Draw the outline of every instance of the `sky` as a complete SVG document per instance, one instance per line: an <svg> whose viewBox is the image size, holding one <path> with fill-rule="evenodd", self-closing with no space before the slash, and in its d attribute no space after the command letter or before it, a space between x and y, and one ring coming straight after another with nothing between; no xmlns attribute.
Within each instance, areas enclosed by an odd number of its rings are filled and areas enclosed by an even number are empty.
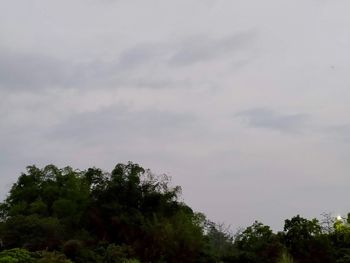
<svg viewBox="0 0 350 263"><path fill-rule="evenodd" d="M52 0L10 1L0 0L0 196L4 197L26 166L34 164L41 167L52 163L60 167L70 166L81 169L95 166L110 172L117 163L132 161L157 173L165 173L171 176L173 185L182 185L182 199L196 211L204 212L209 219L235 228L249 226L257 219L277 230L282 230L284 220L298 214L308 218L319 217L324 212L346 215L350 208L347 198L350 184L350 102L350 51L349 17L350 2L346 0L153 0L146 1L126 0Z"/></svg>

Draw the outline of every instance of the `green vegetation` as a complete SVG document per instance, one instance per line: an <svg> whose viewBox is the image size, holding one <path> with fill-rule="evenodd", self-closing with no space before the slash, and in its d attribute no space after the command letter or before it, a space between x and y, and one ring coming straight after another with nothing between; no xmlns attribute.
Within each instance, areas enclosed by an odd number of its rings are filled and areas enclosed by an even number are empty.
<svg viewBox="0 0 350 263"><path fill-rule="evenodd" d="M90 168L84 171L75 170L69 167L60 169L51 164L41 169L34 166L27 167L27 172L21 175L11 189L8 196L0 206L0 234L1 242L0 263L24 262L55 263L67 263L71 262L82 263L96 262L115 263L138 263L142 262L163 263L195 262L204 263L226 262L263 263L305 263L330 262L343 263L350 262L350 219L334 219L329 216L321 223L315 219L309 220L298 216L285 220L284 231L274 233L269 226L257 222L233 236L224 226L213 223L202 214L194 212L189 206L179 200L180 187L171 187L169 178L165 175L154 175L150 170L146 170L136 164L130 162L126 164L118 164L110 174L96 168Z"/></svg>

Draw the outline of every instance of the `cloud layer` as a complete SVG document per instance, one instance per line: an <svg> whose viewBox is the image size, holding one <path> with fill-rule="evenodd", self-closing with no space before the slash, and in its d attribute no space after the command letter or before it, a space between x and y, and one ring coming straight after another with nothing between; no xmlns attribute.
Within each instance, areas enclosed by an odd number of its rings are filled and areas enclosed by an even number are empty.
<svg viewBox="0 0 350 263"><path fill-rule="evenodd" d="M348 31L350 2L344 0L330 1L230 1L182 0L174 2L150 0L145 3L133 0L103 1L87 0L49 2L40 0L31 3L0 0L0 153L1 191L2 197L26 165L55 163L60 166L70 165L83 169L94 165L109 170L118 162L133 161L160 173L170 173L174 182L183 186L185 201L214 220L231 224L235 227L248 224L257 218L279 230L284 219L299 213L309 217L316 217L323 212L347 213L350 209L346 203L340 202L347 193L350 168L348 164L350 121L348 115L350 94L348 73L350 69L348 48L350 43Z"/></svg>

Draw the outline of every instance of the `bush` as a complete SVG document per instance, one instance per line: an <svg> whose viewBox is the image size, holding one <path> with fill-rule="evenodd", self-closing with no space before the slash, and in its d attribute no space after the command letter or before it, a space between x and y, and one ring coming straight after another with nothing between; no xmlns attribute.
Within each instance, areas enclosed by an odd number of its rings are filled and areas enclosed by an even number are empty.
<svg viewBox="0 0 350 263"><path fill-rule="evenodd" d="M56 252L43 251L41 255L41 259L38 260L38 263L72 263L72 261L68 260L65 255L60 253Z"/></svg>
<svg viewBox="0 0 350 263"><path fill-rule="evenodd" d="M283 252L280 259L279 259L278 263L293 263L294 261L292 257L286 252Z"/></svg>
<svg viewBox="0 0 350 263"><path fill-rule="evenodd" d="M122 246L118 246L114 244L112 244L107 247L105 256L104 261L104 262L109 263L137 263L138 261L127 259L129 258L132 251L130 247L124 245Z"/></svg>
<svg viewBox="0 0 350 263"><path fill-rule="evenodd" d="M34 255L32 253L24 249L16 248L8 250L1 251L0 253L0 263L28 263L35 262L35 260L32 256Z"/></svg>
<svg viewBox="0 0 350 263"><path fill-rule="evenodd" d="M80 241L78 240L68 240L63 246L63 251L65 255L69 258L74 259L79 253L82 248L82 245Z"/></svg>

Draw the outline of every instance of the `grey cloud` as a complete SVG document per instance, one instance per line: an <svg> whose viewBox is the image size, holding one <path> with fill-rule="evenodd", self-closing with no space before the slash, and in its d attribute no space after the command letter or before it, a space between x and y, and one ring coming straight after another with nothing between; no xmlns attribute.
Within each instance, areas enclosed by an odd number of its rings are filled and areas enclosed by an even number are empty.
<svg viewBox="0 0 350 263"><path fill-rule="evenodd" d="M33 91L51 88L78 88L108 80L113 74L113 72L116 67L114 62L106 62L97 60L88 62L80 63L68 60L63 60L38 53L16 53L5 50L0 51L0 89L12 91L21 90Z"/></svg>
<svg viewBox="0 0 350 263"><path fill-rule="evenodd" d="M247 50L255 36L254 32L248 31L220 39L200 38L191 38L173 43L166 42L160 43L143 43L136 45L121 52L117 58L112 58L108 61L105 60L91 59L86 62L79 63L65 59L63 60L37 53L17 53L6 50L0 50L0 89L7 90L37 90L51 88L84 88L88 86L96 86L105 87L111 85L115 87L119 85L137 85L139 81L133 78L134 70L141 68L147 72L149 63L153 63L156 65L181 67L182 66L189 66L199 62L203 62L231 54L232 55L240 50ZM239 64L240 59L236 60ZM149 80L148 83L154 82ZM160 88L158 84L156 88Z"/></svg>
<svg viewBox="0 0 350 263"><path fill-rule="evenodd" d="M133 79L129 79L125 80L122 84L127 87L134 87L134 86L142 88L157 89L161 89L185 87L187 88L192 87L196 84L187 79L180 79L176 80L172 78L160 78L156 79L148 78L135 78Z"/></svg>
<svg viewBox="0 0 350 263"><path fill-rule="evenodd" d="M175 66L182 66L191 65L195 63L207 61L216 58L224 56L231 55L235 52L239 51L243 49L245 50L249 47L250 48L253 41L256 35L256 33L252 31L248 31L246 32L240 33L224 38L219 39L199 38L194 38L184 42L182 46L173 54L169 60L169 64Z"/></svg>
<svg viewBox="0 0 350 263"><path fill-rule="evenodd" d="M26 90L31 92L45 89L58 88L70 88L79 89L98 86L103 88L110 86L117 87L120 85L129 87L141 84L140 79L133 77L133 70L149 61L154 53L152 48L144 48L140 47L127 50L121 54L118 59L107 61L96 60L92 61L77 63L67 60L62 60L37 53L15 53L4 50L0 53L0 90L13 92ZM158 83L155 88L159 88L159 83L166 84L170 81L165 79L159 81L150 79L142 82L147 82L147 87L152 88L152 82Z"/></svg>
<svg viewBox="0 0 350 263"><path fill-rule="evenodd" d="M291 114L279 113L267 108L255 108L248 110L239 112L235 115L240 118L250 127L263 128L274 130L281 132L290 133L297 133L302 131L305 127L308 116L305 114Z"/></svg>
<svg viewBox="0 0 350 263"><path fill-rule="evenodd" d="M191 37L172 43L168 42L162 43L151 43L139 44L122 52L119 58L118 69L129 69L144 65L149 62L166 63L167 65L180 67L181 66L186 66L201 62L207 61L224 56L231 55L241 50L248 50L252 48L252 44L257 34L255 30L243 31L245 32L236 33L224 38L210 38L201 36L195 37Z"/></svg>
<svg viewBox="0 0 350 263"><path fill-rule="evenodd" d="M67 119L57 126L52 128L49 135L55 138L60 138L64 140L86 139L105 138L109 139L118 138L126 138L130 139L135 136L139 137L156 138L160 136L171 136L176 134L179 129L185 129L191 126L197 120L194 116L188 114L154 110L139 111L135 112L130 111L125 107L113 107L94 112L75 115Z"/></svg>
<svg viewBox="0 0 350 263"><path fill-rule="evenodd" d="M85 84L97 82L107 76L111 67L109 64L98 61L78 63L68 60L63 60L38 53L19 53L10 52L6 50L2 50L0 53L0 89L13 91L16 90L29 90L27 91L39 90L49 88L78 88Z"/></svg>
<svg viewBox="0 0 350 263"><path fill-rule="evenodd" d="M322 130L327 137L332 138L343 141L349 142L350 140L350 124L344 124L340 125L337 125L329 126Z"/></svg>
<svg viewBox="0 0 350 263"><path fill-rule="evenodd" d="M145 44L141 45L138 45L129 49L124 50L119 57L118 66L119 69L130 69L135 68L153 60L159 57L163 56L163 55L165 51L162 45L150 44Z"/></svg>
<svg viewBox="0 0 350 263"><path fill-rule="evenodd" d="M130 148L135 149L139 147L141 152L147 152L146 148L142 150L140 149L146 145L151 145L162 150L163 144L170 144L173 140L178 141L183 135L193 131L197 121L196 117L191 114L148 109L143 111L130 111L126 106L114 106L93 112L87 112L73 115L60 121L56 124L45 124L45 123L33 125L29 123L17 129L11 126L4 125L0 132L1 137L0 140L1 149L0 156L0 165L11 167L15 167L22 168L31 163L47 163L52 162L52 158L63 160L69 155L79 151L83 152L90 147L103 147L108 153L108 149L116 149L117 152Z"/></svg>
<svg viewBox="0 0 350 263"><path fill-rule="evenodd" d="M63 61L39 54L30 54L16 53L5 51L0 52L0 89L36 89L44 87L48 85L66 84L65 82L72 78L70 77L71 73L64 64Z"/></svg>

